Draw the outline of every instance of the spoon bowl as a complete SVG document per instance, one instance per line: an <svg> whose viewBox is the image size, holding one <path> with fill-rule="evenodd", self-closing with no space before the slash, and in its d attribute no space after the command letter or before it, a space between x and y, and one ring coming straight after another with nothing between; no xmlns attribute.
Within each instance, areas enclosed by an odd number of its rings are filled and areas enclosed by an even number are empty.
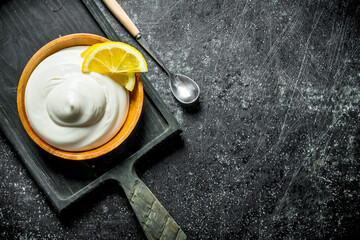
<svg viewBox="0 0 360 240"><path fill-rule="evenodd" d="M200 92L199 86L197 84L194 80L184 75L180 74L170 74L170 87L173 94L178 101L184 104L189 104L193 103L198 99Z"/></svg>

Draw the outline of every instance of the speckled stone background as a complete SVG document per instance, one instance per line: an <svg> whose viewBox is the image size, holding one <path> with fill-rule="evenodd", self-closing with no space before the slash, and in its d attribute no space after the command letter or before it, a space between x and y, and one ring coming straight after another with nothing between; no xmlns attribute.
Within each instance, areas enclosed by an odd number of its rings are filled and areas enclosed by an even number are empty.
<svg viewBox="0 0 360 240"><path fill-rule="evenodd" d="M146 55L150 71L146 74L183 128L181 137L166 143L167 152L157 149L148 156L138 170L141 177L178 223L190 239L358 239L360 233L360 1L340 0L309 1L291 0L233 0L142 0L136 1L122 0L121 4L141 30L148 41L172 70L194 77L202 89L200 104L191 109L182 107L171 95L163 71ZM103 186L85 198L69 212L59 216L46 198L1 132L0 135L0 239L144 239L144 235L120 187L109 184ZM0 4L0 64L12 67L17 80L28 59L15 58L16 46L26 46L26 41L37 41L38 48L59 35L80 32L103 34L81 1L21 1L9 0ZM49 33L48 39L38 39L29 32L24 32L16 38L7 37L20 25L41 26ZM117 30L123 41L138 46L128 33L119 24ZM73 21L72 13L82 17L83 21ZM103 8L112 23L117 23L110 13ZM21 15L29 16L29 21L22 20Z"/></svg>

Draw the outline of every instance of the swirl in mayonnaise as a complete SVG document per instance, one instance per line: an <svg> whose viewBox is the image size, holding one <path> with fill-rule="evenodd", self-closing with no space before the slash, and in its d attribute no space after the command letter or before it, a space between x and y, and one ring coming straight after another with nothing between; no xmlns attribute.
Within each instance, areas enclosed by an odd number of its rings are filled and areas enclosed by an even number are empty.
<svg viewBox="0 0 360 240"><path fill-rule="evenodd" d="M80 55L88 46L77 46L67 48L53 54L42 61L35 69L32 73L27 83L25 93L25 107L27 116L32 127L39 137L49 144L59 149L67 151L84 151L96 148L104 144L113 138L125 122L128 113L129 105L129 96L128 91L108 76L96 73L82 73L81 68L83 60Z"/></svg>

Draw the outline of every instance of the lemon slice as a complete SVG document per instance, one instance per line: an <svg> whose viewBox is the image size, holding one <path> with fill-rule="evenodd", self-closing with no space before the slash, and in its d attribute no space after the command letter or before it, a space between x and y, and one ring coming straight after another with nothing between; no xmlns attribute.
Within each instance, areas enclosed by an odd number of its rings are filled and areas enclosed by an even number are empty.
<svg viewBox="0 0 360 240"><path fill-rule="evenodd" d="M108 76L111 78L122 86L124 86L127 90L131 91L134 89L135 83L135 73L133 72L125 72L127 73L122 73Z"/></svg>
<svg viewBox="0 0 360 240"><path fill-rule="evenodd" d="M87 54L97 47L97 45L101 44L102 43L99 43L92 45L89 47L79 55L83 58L85 58Z"/></svg>
<svg viewBox="0 0 360 240"><path fill-rule="evenodd" d="M81 54L84 58L82 68L82 72L86 73L89 72L96 72L104 74L110 75L128 72L145 72L148 70L146 62L144 58L140 52L131 46L127 44L120 42L107 42L96 44L90 47Z"/></svg>

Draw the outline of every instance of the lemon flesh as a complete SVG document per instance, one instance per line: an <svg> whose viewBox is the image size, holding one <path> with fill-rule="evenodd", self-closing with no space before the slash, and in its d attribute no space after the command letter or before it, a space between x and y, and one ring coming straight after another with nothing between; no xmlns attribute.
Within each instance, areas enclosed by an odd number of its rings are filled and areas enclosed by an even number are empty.
<svg viewBox="0 0 360 240"><path fill-rule="evenodd" d="M133 72L125 72L127 73L122 73L108 76L122 86L126 88L127 90L131 91L134 89L135 83L135 78L136 80L135 73Z"/></svg>
<svg viewBox="0 0 360 240"><path fill-rule="evenodd" d="M144 58L140 52L131 46L127 44L120 42L108 42L104 43L98 43L91 46L81 53L81 55L84 59L82 66L82 72L86 73L91 72L95 72L107 75L115 81L126 88L127 90L132 91L135 85L135 72L145 72L148 70L146 62Z"/></svg>
<svg viewBox="0 0 360 240"><path fill-rule="evenodd" d="M98 73L110 75L128 72L144 72L148 71L147 65L145 60L141 53L130 45L120 42L108 42L104 43L95 44L86 50L80 55L84 56L84 59L82 67L82 72L86 73L91 72L98 72Z"/></svg>

